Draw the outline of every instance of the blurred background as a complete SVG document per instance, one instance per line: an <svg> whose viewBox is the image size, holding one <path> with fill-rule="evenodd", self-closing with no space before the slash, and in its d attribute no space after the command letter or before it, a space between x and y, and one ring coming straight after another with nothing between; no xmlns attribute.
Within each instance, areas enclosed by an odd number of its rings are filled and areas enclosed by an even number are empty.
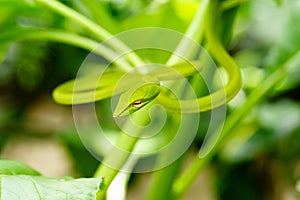
<svg viewBox="0 0 300 200"><path fill-rule="evenodd" d="M82 28L59 15L44 8L36 6L29 0L0 0L0 7L0 157L20 161L28 164L46 176L53 177L69 176L80 177L91 177L99 163L85 148L77 135L74 125L71 106L64 106L54 103L51 94L54 88L61 83L75 77L78 69L89 52L85 50L69 45L45 40L23 39L23 31L29 28L50 29L60 29L94 38ZM299 195L296 191L296 183L300 178L300 56L296 56L287 67L287 77L247 115L235 131L227 138L218 154L193 184L184 199L195 199L195 195L204 199L255 199L292 200L299 199ZM243 88L236 100L229 104L229 110L238 107L245 102L249 93L277 67L283 64L300 50L300 1L253 0L242 4L238 9L229 49L241 68L243 77ZM191 21L199 5L197 0L88 0L62 0L62 2L88 17L109 31L114 34L137 27L162 27L184 32ZM150 174L135 174L130 181L128 199L142 199ZM197 152L197 145L191 147L191 156Z"/></svg>

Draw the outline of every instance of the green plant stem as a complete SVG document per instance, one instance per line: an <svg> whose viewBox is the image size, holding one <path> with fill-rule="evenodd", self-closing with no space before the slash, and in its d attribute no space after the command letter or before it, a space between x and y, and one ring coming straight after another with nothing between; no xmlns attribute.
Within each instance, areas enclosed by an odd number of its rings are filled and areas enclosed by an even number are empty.
<svg viewBox="0 0 300 200"><path fill-rule="evenodd" d="M113 180L124 165L132 152L142 133L142 129L137 130L132 126L132 122L128 119L125 124L125 130L132 130L131 133L134 133L134 135L129 135L121 131L115 146L106 156L95 172L93 177L99 177L104 176L104 182L105 186L104 190L100 190L97 194L97 200L101 200L105 198L106 191ZM140 112L136 112L131 117L133 121L138 120L140 125L146 125L149 120L149 118L146 113L148 109L144 109ZM113 166L107 166L106 162L107 163L113 163Z"/></svg>
<svg viewBox="0 0 300 200"><path fill-rule="evenodd" d="M116 38L107 31L100 26L81 14L70 8L62 3L59 2L55 0L34 0L38 3L58 13L67 18L68 18L79 25L87 29L89 32L102 41L105 40L107 44L120 53L125 54L129 61L131 61L133 65L138 66L143 64L144 62L129 48L122 42Z"/></svg>
<svg viewBox="0 0 300 200"><path fill-rule="evenodd" d="M8 32L0 36L0 41L5 42L15 40L13 41L20 40L18 41L30 39L37 40L42 40L58 42L71 45L90 51L94 52L94 53L103 57L109 61L114 62L121 68L127 71L131 69L131 66L124 59L117 57L119 56L110 49L103 45L102 45L95 41L81 36L63 31L53 30L15 30L17 31Z"/></svg>
<svg viewBox="0 0 300 200"><path fill-rule="evenodd" d="M220 36L218 34L216 30L217 22L217 20L221 12L220 8L218 6L217 1L213 1L210 5L207 13L206 22L206 30L205 28L207 43L208 41L209 50L213 55L213 56L218 62L220 64L225 68L228 74L232 75L231 80L230 79L225 87L226 97L230 99L234 96L230 97L229 98L228 94L234 95L235 96L240 89L242 84L241 79L241 75L239 69L239 68L236 63L231 56L227 53L220 40Z"/></svg>
<svg viewBox="0 0 300 200"><path fill-rule="evenodd" d="M222 1L221 6L222 10L228 10L235 7L240 5L241 4L248 2L250 2L250 0L228 0L223 2Z"/></svg>
<svg viewBox="0 0 300 200"><path fill-rule="evenodd" d="M196 47L194 43L202 43L204 28L204 22L208 5L210 0L203 0L193 20L187 30L184 38L180 42L175 51L172 55L167 62L167 66L168 65L174 64L180 61L180 58L176 55L180 55L190 59L193 58L194 54L198 49L190 47ZM171 164L171 165L159 170L153 174L153 179L147 198L148 200L157 199L157 200L171 198L170 196L172 192L171 190L171 186L176 177L177 174L182 163L182 157ZM164 162L164 157L170 156L165 154L160 156L159 162ZM194 44L190 44L192 40Z"/></svg>
<svg viewBox="0 0 300 200"><path fill-rule="evenodd" d="M196 47L192 44L190 44L191 41L195 41L195 42L200 44L202 43L205 17L207 8L210 0L203 0L200 5L196 14L193 20L187 30L185 34L185 36L181 41L177 47L174 54L172 54L172 55L167 62L167 66L168 65L176 64L180 59L177 55L182 55L188 58L192 58L195 53L198 49L192 48L190 47Z"/></svg>
<svg viewBox="0 0 300 200"><path fill-rule="evenodd" d="M183 157L179 158L174 162L168 166L156 172L153 178L154 179L151 185L150 190L148 193L147 200L157 200L174 199L172 198L174 197L170 196L172 191L171 192L173 181L175 180L176 176L177 175L183 160L182 158ZM165 154L161 156L171 156ZM161 159L164 161L164 158Z"/></svg>
<svg viewBox="0 0 300 200"><path fill-rule="evenodd" d="M225 87L226 94L227 93L235 95L240 88L241 84L240 74L239 69L235 62L228 54L221 43L219 35L217 35L216 28L217 26L216 19L219 18L219 14L221 14L219 7L219 2L213 1L208 5L208 9L206 19L206 24L205 29L206 33L206 37L210 50L214 57L226 70L228 74L234 75ZM191 164L187 171L181 176L176 180L173 186L173 190L174 196L178 197L183 194L194 179L198 173L206 164L211 158L215 149L216 143L216 137L210 137L210 138L205 145L199 152L200 157L195 159ZM205 156L201 156L202 152L204 152ZM217 141L220 141L219 137ZM209 149L209 151L206 150Z"/></svg>
<svg viewBox="0 0 300 200"><path fill-rule="evenodd" d="M111 17L108 12L109 12L103 4L104 3L100 1L90 0L82 0L81 2L90 12L90 14L93 20L94 21L98 24L100 24L103 22L105 22L105 27L103 28L109 27L109 30L112 32L116 32L118 28L118 25L114 18Z"/></svg>
<svg viewBox="0 0 300 200"><path fill-rule="evenodd" d="M106 192L109 186L120 170L126 161L129 157L135 145L138 140L138 137L133 137L126 134L122 132L118 139L118 141L115 148L111 150L111 152L107 155L99 166L94 175L94 177L104 177L105 190L100 190L97 194L97 200L101 200L105 198ZM108 166L104 163L112 163L113 161L114 165L115 166Z"/></svg>

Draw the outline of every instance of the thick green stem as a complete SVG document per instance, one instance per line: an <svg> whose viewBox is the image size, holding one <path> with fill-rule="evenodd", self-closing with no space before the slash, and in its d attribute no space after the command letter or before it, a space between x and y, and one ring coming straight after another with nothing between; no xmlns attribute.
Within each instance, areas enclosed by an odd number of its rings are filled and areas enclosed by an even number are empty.
<svg viewBox="0 0 300 200"><path fill-rule="evenodd" d="M96 171L94 175L94 177L99 177L103 176L104 178L105 189L104 190L100 190L97 194L97 200L101 200L105 198L106 192L109 186L129 157L135 145L139 138L137 137L133 137L122 132L118 139L118 143L104 159L99 167ZM107 166L106 163L113 163L113 166Z"/></svg>
<svg viewBox="0 0 300 200"><path fill-rule="evenodd" d="M55 0L34 0L38 3L42 5L47 7L52 10L71 20L72 20L72 22L76 23L85 28L96 37L102 41L102 40L106 40L106 43L109 45L114 49L119 52L123 54L127 53L126 56L132 63L133 65L138 66L144 63L135 53L122 42L116 38L107 31L100 26L81 14L61 3Z"/></svg>
<svg viewBox="0 0 300 200"><path fill-rule="evenodd" d="M151 187L147 197L147 200L158 200L173 199L171 191L173 182L175 179L177 175L183 160L181 157L174 162L170 165L156 172L155 173L154 179L151 185ZM161 155L164 156L171 156L169 155ZM163 160L164 162L164 158L160 158Z"/></svg>
<svg viewBox="0 0 300 200"><path fill-rule="evenodd" d="M105 189L98 192L97 196L97 200L101 200L104 199L107 190L109 186L118 173L122 168L126 162L133 151L136 143L137 143L142 133L142 129L136 129L133 123L138 121L139 126L145 125L149 122L149 118L147 114L147 109L144 109L139 112L133 113L135 114L131 116L132 120L131 122L128 118L124 126L124 129L129 131L133 135L129 135L121 131L115 146L105 157L101 164L98 168L94 174L94 177L99 177L104 176ZM149 108L149 106L146 107Z"/></svg>

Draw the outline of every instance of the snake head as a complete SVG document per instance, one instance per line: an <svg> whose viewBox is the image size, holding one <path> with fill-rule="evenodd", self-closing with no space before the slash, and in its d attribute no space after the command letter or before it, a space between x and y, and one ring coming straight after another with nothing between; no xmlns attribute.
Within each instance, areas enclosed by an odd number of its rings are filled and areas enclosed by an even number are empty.
<svg viewBox="0 0 300 200"><path fill-rule="evenodd" d="M144 107L146 105L151 102L158 96L160 92L160 88L159 84L155 83L147 83L137 88L131 89L123 93L120 97L117 105L113 114L113 117L119 117L128 115L133 113Z"/></svg>

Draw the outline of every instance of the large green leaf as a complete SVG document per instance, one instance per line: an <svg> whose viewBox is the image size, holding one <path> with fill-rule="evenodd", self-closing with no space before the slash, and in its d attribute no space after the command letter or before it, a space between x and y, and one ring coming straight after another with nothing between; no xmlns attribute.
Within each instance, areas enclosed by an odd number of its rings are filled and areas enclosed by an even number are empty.
<svg viewBox="0 0 300 200"><path fill-rule="evenodd" d="M103 178L88 178L74 179L71 177L66 177L58 179L54 179L46 177L41 176L38 172L26 165L15 161L7 160L0 160L0 200L12 200L16 199L29 200L48 200L46 199L53 200L75 199L78 200L96 200L96 194L100 189L103 185Z"/></svg>
<svg viewBox="0 0 300 200"><path fill-rule="evenodd" d="M96 200L96 194L102 181L102 178L90 178L74 179L70 178L58 179L53 179L40 176L16 175L17 176L5 175L1 175L0 178L1 183L0 190L1 195L0 199L7 200L19 199L26 200L62 200L66 199L71 200Z"/></svg>

